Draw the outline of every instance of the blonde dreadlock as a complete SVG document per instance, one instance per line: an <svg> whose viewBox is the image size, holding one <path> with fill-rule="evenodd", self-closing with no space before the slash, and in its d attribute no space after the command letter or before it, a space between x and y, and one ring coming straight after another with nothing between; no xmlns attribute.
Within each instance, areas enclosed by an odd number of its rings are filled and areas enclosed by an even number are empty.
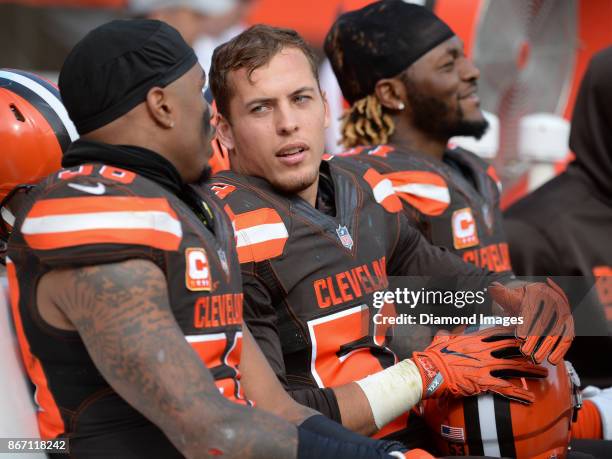
<svg viewBox="0 0 612 459"><path fill-rule="evenodd" d="M382 107L375 95L369 95L356 101L343 115L341 121L341 125L342 139L340 143L347 148L351 148L360 145L371 145L386 144L393 133L395 129L394 123L386 108Z"/></svg>

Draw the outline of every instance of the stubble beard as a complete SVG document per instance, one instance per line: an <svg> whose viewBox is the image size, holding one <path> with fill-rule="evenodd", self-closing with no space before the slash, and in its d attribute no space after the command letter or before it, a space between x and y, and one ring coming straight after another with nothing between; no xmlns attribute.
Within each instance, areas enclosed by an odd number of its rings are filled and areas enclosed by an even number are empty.
<svg viewBox="0 0 612 459"><path fill-rule="evenodd" d="M278 191L287 195L295 195L300 193L307 189L315 183L319 173L318 168L312 171L307 172L297 177L286 181L278 180L271 181L271 185Z"/></svg>
<svg viewBox="0 0 612 459"><path fill-rule="evenodd" d="M415 127L437 139L446 141L453 136L463 136L474 137L479 140L488 129L489 124L486 119L476 120L467 120L461 107L458 99L456 111L449 107L445 102L434 97L423 95L409 79L405 79L404 83L407 89L407 97L412 109L412 121Z"/></svg>

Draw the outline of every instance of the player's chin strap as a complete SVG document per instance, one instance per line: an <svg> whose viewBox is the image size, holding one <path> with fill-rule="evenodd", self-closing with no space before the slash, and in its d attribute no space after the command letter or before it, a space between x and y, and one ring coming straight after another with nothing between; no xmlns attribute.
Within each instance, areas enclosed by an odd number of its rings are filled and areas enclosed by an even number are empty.
<svg viewBox="0 0 612 459"><path fill-rule="evenodd" d="M578 414L578 412L582 407L583 402L582 393L580 389L581 382L578 374L571 363L568 361L564 361L568 374L570 380L572 384L572 405L573 411L572 418L572 422L576 422Z"/></svg>

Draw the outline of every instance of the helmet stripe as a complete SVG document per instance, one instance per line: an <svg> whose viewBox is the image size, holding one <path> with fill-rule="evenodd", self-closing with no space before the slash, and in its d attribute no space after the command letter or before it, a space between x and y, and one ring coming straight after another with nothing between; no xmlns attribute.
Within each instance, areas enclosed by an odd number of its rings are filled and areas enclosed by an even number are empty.
<svg viewBox="0 0 612 459"><path fill-rule="evenodd" d="M463 399L464 419L466 430L466 437L470 456L484 456L484 451L481 434L480 421L478 407L478 397L467 397Z"/></svg>
<svg viewBox="0 0 612 459"><path fill-rule="evenodd" d="M58 142L62 152L64 152L70 144L71 140L69 134L57 113L49 105L46 101L35 92L23 85L10 79L10 91L19 96L26 102L30 104L34 109L40 113L46 122L53 131ZM0 86L8 81L0 75Z"/></svg>
<svg viewBox="0 0 612 459"><path fill-rule="evenodd" d="M59 97L59 92L49 83L30 74L12 71L0 70L0 81L7 80L11 82L9 89L32 103L47 119L57 134L58 140L64 152L70 143L78 138L78 133Z"/></svg>
<svg viewBox="0 0 612 459"><path fill-rule="evenodd" d="M479 395L477 399L478 407L478 415L480 419L480 432L483 443L484 452L484 456L501 457L494 407L494 396L491 394Z"/></svg>
<svg viewBox="0 0 612 459"><path fill-rule="evenodd" d="M60 98L59 95L59 90L56 84L36 74L21 70L15 69L9 68L11 69L3 69L11 73L15 73L37 82L48 90L53 94Z"/></svg>
<svg viewBox="0 0 612 459"><path fill-rule="evenodd" d="M495 395L494 398L494 404L495 420L497 429L499 449L502 457L517 457L513 431L512 427L510 399Z"/></svg>

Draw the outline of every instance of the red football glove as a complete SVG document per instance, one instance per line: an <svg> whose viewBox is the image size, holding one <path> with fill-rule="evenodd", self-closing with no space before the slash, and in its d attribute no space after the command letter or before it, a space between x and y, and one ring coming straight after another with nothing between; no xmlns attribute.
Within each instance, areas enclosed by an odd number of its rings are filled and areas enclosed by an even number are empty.
<svg viewBox="0 0 612 459"><path fill-rule="evenodd" d="M512 327L493 327L468 334L458 335L436 335L430 346L423 351L413 353L413 359L423 378L423 398L435 398L450 394L454 396L471 396L488 391L497 393L505 397L525 403L532 403L535 399L534 395L526 389L515 385L500 377L512 377L542 378L548 375L547 369L534 364L520 356L519 347L521 342L513 336Z"/></svg>
<svg viewBox="0 0 612 459"><path fill-rule="evenodd" d="M497 283L492 283L488 290L493 300L497 302L503 309L512 315L523 317L523 323L516 327L515 336L523 341L520 349L523 354L532 358L537 363L541 363L547 356L549 362L554 365L558 364L563 358L570 346L574 338L574 324L568 299L562 289L549 278L546 283L532 283L516 288L509 288Z"/></svg>

